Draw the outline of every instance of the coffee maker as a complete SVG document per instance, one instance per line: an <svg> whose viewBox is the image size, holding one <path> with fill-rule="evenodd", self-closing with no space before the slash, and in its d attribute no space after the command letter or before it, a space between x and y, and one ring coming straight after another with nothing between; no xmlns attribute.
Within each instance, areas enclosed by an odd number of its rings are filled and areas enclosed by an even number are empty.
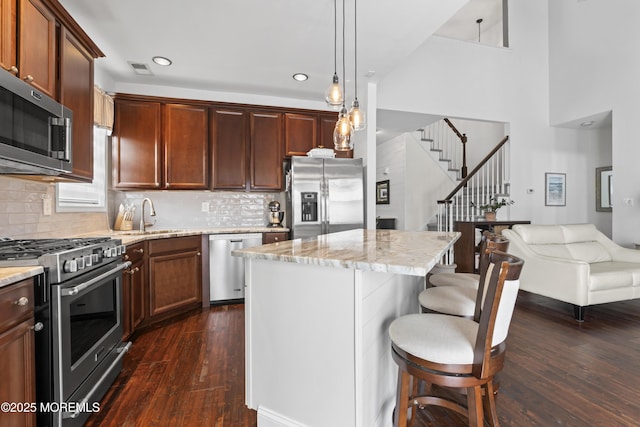
<svg viewBox="0 0 640 427"><path fill-rule="evenodd" d="M282 222L284 218L284 212L280 211L280 203L275 200L270 202L268 206L269 210L269 227L283 227Z"/></svg>

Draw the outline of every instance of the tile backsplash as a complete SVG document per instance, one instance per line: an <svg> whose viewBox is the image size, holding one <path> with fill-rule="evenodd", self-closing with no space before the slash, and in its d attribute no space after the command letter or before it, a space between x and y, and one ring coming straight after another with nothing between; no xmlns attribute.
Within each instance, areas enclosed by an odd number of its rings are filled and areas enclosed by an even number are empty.
<svg viewBox="0 0 640 427"><path fill-rule="evenodd" d="M268 225L268 204L273 200L278 200L284 209L285 193L227 192L217 191L213 192L205 191L147 191L145 192L113 192L112 203L113 208L109 213L109 223L113 225L120 204L132 204L136 207L133 223L133 228L138 230L140 221L140 213L142 200L146 197L152 199L156 212L156 217L150 217L148 207L145 208L145 218L147 222L155 221L154 228L205 228L228 227L262 227Z"/></svg>
<svg viewBox="0 0 640 427"><path fill-rule="evenodd" d="M107 216L105 212L78 213L67 212L58 214L55 209L55 184L38 181L1 176L0 181L0 237L23 238L36 238L65 237L93 232L108 229ZM44 199L49 199L51 208L51 215L44 215Z"/></svg>
<svg viewBox="0 0 640 427"><path fill-rule="evenodd" d="M156 221L154 228L205 228L228 227L262 227L268 224L268 204L273 200L278 200L284 210L286 193L226 192L192 191L161 191L131 192L109 191L107 212L55 212L55 184L33 180L0 176L0 237L23 238L37 238L66 237L110 230L113 226L119 204L133 204L136 208L133 224L134 230L139 228L141 202L147 196L153 201L157 215L151 218L147 210L145 217L148 222ZM51 215L44 215L44 206L43 199L49 199L52 207Z"/></svg>

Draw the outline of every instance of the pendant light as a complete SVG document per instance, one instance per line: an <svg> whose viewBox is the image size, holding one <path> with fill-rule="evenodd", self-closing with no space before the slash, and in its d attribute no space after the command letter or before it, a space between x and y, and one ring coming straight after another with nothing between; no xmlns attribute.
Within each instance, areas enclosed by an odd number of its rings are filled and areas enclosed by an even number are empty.
<svg viewBox="0 0 640 427"><path fill-rule="evenodd" d="M334 0L334 74L332 80L332 82L325 93L325 100L329 106L337 109L343 104L344 100L343 90L341 89L337 72L337 0Z"/></svg>
<svg viewBox="0 0 640 427"><path fill-rule="evenodd" d="M353 127L343 99L341 109L339 114L339 118L334 129L333 139L334 143L334 149L337 151L347 151L353 149L351 138L353 130ZM342 63L343 67L343 93L346 94L345 77L345 30L345 0L343 0L342 39L343 43L343 47L342 51L343 59Z"/></svg>
<svg viewBox="0 0 640 427"><path fill-rule="evenodd" d="M348 114L354 131L363 130L366 126L366 122L365 113L361 110L357 96L357 74L358 76L357 67L357 0L354 0L354 69L355 73L354 78L355 87L354 94L355 96Z"/></svg>

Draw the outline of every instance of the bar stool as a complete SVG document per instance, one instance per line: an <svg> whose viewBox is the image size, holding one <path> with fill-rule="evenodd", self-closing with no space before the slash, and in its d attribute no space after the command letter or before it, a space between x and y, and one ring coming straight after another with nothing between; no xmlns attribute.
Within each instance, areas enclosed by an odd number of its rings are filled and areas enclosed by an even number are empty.
<svg viewBox="0 0 640 427"><path fill-rule="evenodd" d="M468 416L470 427L482 426L485 418L491 426L499 426L495 403L493 378L503 368L506 348L505 343L519 287L519 277L523 264L522 260L506 253L494 250L489 255L488 266L481 279L483 297L478 299L479 314L476 320L441 314L427 313L411 314L394 319L389 328L389 335L392 342L392 355L399 368L394 423L394 427L404 427L416 416L416 411L430 405L442 406ZM432 385L448 388L465 389L467 398L466 406L444 396L435 394ZM418 380L427 383L426 395L418 395Z"/></svg>
<svg viewBox="0 0 640 427"><path fill-rule="evenodd" d="M442 273L429 276L429 284L434 287L443 286L457 286L477 289L478 287L479 274L471 273ZM482 235L479 250L480 257L479 270L482 268L482 255L486 247L494 248L507 253L509 243L508 239L501 235L485 231Z"/></svg>
<svg viewBox="0 0 640 427"><path fill-rule="evenodd" d="M478 296L478 284L481 274L459 273L443 273L431 276L430 281L433 285L421 292L418 297L423 312L433 312L466 317L474 317L476 308L476 300ZM505 252L510 242L503 236L485 232L481 241L479 255L480 253L479 272L485 271L488 265L488 258L491 251L498 250ZM440 276L444 276L440 279L436 279ZM437 285L433 286L434 281Z"/></svg>

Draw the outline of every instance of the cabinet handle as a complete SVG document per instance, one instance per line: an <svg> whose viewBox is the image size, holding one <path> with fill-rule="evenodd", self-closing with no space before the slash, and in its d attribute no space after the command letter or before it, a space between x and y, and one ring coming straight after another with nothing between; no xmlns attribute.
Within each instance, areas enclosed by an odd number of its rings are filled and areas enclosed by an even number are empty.
<svg viewBox="0 0 640 427"><path fill-rule="evenodd" d="M134 267L136 268L131 269L128 271L126 272L131 275L132 275L139 271L139 267Z"/></svg>
<svg viewBox="0 0 640 427"><path fill-rule="evenodd" d="M42 322L38 322L34 324L35 325L29 328L32 329L36 332L37 332L41 331L44 327L43 323Z"/></svg>
<svg viewBox="0 0 640 427"><path fill-rule="evenodd" d="M144 253L144 249L142 248L138 249L134 249L133 252L136 253L142 254Z"/></svg>
<svg viewBox="0 0 640 427"><path fill-rule="evenodd" d="M129 255L125 254L123 258L125 261L126 261L130 259Z"/></svg>
<svg viewBox="0 0 640 427"><path fill-rule="evenodd" d="M18 69L15 65L12 66L6 69L6 70L14 74L18 74L19 70Z"/></svg>
<svg viewBox="0 0 640 427"><path fill-rule="evenodd" d="M201 256L201 252L197 252L197 256Z"/></svg>
<svg viewBox="0 0 640 427"><path fill-rule="evenodd" d="M24 297L20 297L19 299L14 302L14 304L20 307L26 306L29 302L29 300L28 298L23 296Z"/></svg>
<svg viewBox="0 0 640 427"><path fill-rule="evenodd" d="M26 76L25 76L23 80L27 82L32 82L34 79L32 75L28 75Z"/></svg>

